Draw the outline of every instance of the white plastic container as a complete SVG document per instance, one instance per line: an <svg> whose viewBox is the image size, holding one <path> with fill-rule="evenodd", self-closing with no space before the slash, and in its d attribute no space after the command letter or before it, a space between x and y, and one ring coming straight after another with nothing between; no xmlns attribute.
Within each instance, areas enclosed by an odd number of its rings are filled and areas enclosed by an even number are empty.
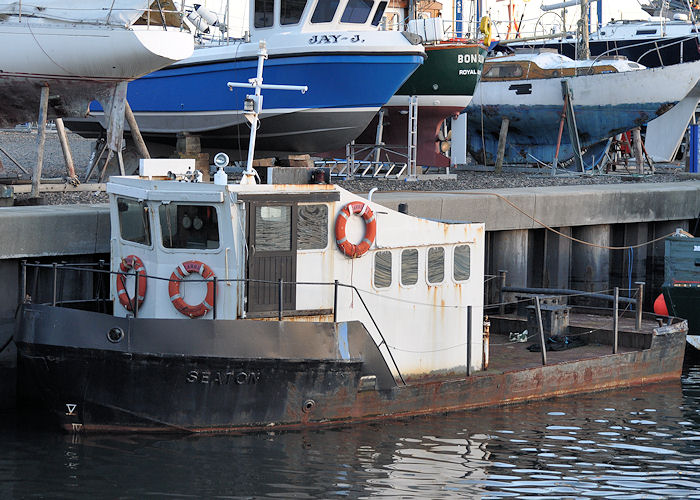
<svg viewBox="0 0 700 500"><path fill-rule="evenodd" d="M224 170L223 167L218 167L218 168L214 176L214 184L217 185L227 185L228 181L228 176Z"/></svg>

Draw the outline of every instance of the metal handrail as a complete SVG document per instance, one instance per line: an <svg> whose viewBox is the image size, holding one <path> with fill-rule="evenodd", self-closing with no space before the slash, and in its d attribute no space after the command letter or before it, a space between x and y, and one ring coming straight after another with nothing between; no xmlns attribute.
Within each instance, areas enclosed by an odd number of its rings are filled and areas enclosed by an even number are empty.
<svg viewBox="0 0 700 500"><path fill-rule="evenodd" d="M212 309L213 319L217 316L216 286L219 282L230 283L260 283L278 286L278 320L282 321L284 316L283 303L283 293L284 285L303 285L334 286L333 321L337 323L337 300L339 287L349 288L356 293L376 330L381 340L379 344L375 344L378 349L383 343L386 347L390 358L402 383L407 385L388 344L369 308L357 287L342 283L337 280L331 283L321 282L302 282L278 280L263 280L247 278L239 278L219 279L214 276L214 297ZM139 272L127 273L117 271L80 267L72 265L54 263L50 264L32 263L22 260L22 303L27 302L27 277L26 268L31 267L38 269L52 269L52 279L53 291L51 305L55 307L59 304L70 303L77 303L77 301L62 302L57 300L58 270L64 271L68 270L83 272L87 271L99 274L116 275L125 279L126 276L134 276L134 288L133 301L126 286L124 286L128 303L132 304L132 310L134 317L138 317L138 299L139 295L138 284ZM178 280L145 274L146 279L152 279L171 282ZM191 282L209 282L213 280L204 278L199 279L195 278ZM95 302L100 298L94 298Z"/></svg>

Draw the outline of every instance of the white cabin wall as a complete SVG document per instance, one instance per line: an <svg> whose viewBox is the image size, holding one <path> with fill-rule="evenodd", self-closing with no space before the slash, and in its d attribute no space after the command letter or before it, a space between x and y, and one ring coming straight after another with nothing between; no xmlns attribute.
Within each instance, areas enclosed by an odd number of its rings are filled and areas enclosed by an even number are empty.
<svg viewBox="0 0 700 500"><path fill-rule="evenodd" d="M353 259L346 257L331 243L329 255L333 262L327 267L334 270L334 276L322 276L308 264L304 256L298 258L298 280L302 281L311 276L322 277L321 281L331 282L335 279L358 288L387 343L402 375L410 378L432 373L451 372L463 374L466 368L467 316L467 305L473 305L472 340L472 368L481 368L483 304L484 227L481 223L467 226L441 224L412 217L395 212L375 203L369 203L377 219L377 237L371 250L361 257ZM363 322L378 345L381 341L381 337L360 299L346 288L340 288L338 304L338 321L358 320ZM426 277L427 250L435 246L445 247L445 280L441 286L429 286ZM470 279L459 284L452 282L452 245L470 244L471 260ZM374 260L377 251L392 251L392 285L388 288L378 289L373 286ZM416 248L419 254L418 265L418 283L409 287L400 284L400 261L402 248ZM333 229L338 211L348 202L363 199L341 190L341 199L330 221ZM329 286L323 301L332 307L333 289ZM383 349L389 367L396 374L394 367ZM357 216L349 220L361 224ZM450 244L435 245L436 240ZM358 241L357 237L350 237L350 241Z"/></svg>
<svg viewBox="0 0 700 500"><path fill-rule="evenodd" d="M204 203L208 205L214 205L218 208L220 249L216 250L205 250L165 249L160 246L160 226L158 218L158 202L149 202L152 245L148 247L121 240L117 235L119 226L117 211L112 209L112 233L111 270L118 270L122 258L134 254L142 260L148 276L168 278L177 266L188 260L196 260L208 265L219 280L243 278L241 262L245 262L243 255L244 249L243 234L239 231L235 231L239 208L226 203ZM186 318L172 304L169 294L167 279L148 279L144 302L139 308L138 317L151 318ZM217 319L235 319L238 307L239 289L235 282L230 285L219 282L217 290ZM201 282L181 284L181 293L185 293L186 302L194 305L202 301L206 294L206 284ZM118 302L116 290L116 275L112 275L110 287L115 316L126 316L131 314ZM131 294L134 288L133 278L127 278L127 288ZM201 319L212 319L214 312L210 311ZM194 274L191 279L201 279L200 275Z"/></svg>

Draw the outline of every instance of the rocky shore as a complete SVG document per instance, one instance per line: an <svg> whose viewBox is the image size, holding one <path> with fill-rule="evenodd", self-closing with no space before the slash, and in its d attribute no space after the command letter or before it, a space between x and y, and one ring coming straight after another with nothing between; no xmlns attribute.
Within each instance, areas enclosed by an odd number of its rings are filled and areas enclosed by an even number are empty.
<svg viewBox="0 0 700 500"><path fill-rule="evenodd" d="M456 171L457 179L437 179L414 182L380 179L355 179L336 182L350 191L365 192L376 186L380 191L435 191L512 188L572 185L612 184L632 181L646 183L684 181L695 177L684 172L682 167L658 167L655 174L642 176L629 174L623 171L602 175L575 175L563 174L554 176L547 170L535 171L526 173L506 171L498 175L492 172ZM0 132L0 161L2 165L0 172L0 182L11 183L29 182L30 176L22 172L1 150L6 152L30 173L36 162L37 140L36 131L24 131L6 130ZM42 178L63 178L67 176L63 156L56 132L47 134L44 157ZM78 177L83 181L95 141L69 132L68 137ZM77 192L45 193L41 196L46 204L99 203L107 202L106 194L99 192L81 191ZM25 202L29 195L16 194L17 203Z"/></svg>

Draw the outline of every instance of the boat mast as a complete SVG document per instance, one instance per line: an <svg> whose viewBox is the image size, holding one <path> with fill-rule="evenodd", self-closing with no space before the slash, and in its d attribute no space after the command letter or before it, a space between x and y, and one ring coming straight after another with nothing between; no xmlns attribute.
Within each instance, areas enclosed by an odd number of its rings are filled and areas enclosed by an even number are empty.
<svg viewBox="0 0 700 500"><path fill-rule="evenodd" d="M579 38L577 50L577 60L584 60L589 59L590 55L589 42L589 4L588 0L580 0L581 13L579 23Z"/></svg>
<svg viewBox="0 0 700 500"><path fill-rule="evenodd" d="M257 131L259 124L259 115L262 110L263 97L261 93L261 89L286 90L291 90L300 91L304 93L308 90L307 86L290 85L268 84L263 84L263 65L268 56L265 39L259 42L258 60L256 77L248 80L248 83L232 82L226 83L230 91L234 88L254 88L254 94L250 95L246 95L244 106L244 116L249 122L251 128L246 167L240 184L255 184L255 173L253 169L253 163L255 146Z"/></svg>

